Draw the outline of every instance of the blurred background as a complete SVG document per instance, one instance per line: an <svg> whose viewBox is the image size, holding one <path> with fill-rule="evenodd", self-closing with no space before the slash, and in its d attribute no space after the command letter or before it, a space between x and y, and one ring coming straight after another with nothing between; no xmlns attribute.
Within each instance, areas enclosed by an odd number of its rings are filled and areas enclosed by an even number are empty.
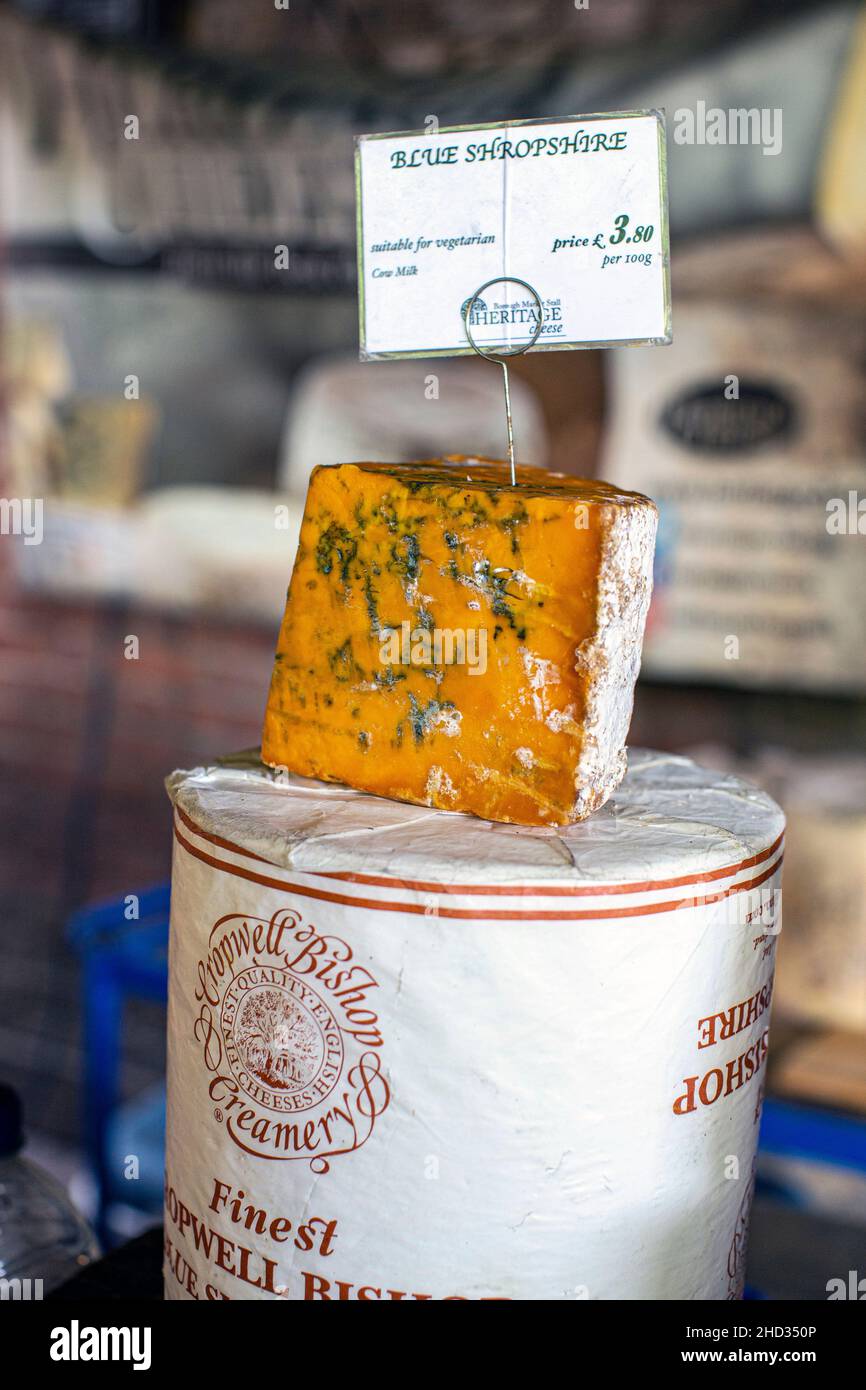
<svg viewBox="0 0 866 1390"><path fill-rule="evenodd" d="M783 803L789 822L777 988L749 1278L756 1297L826 1297L826 1280L866 1266L866 168L866 20L861 4L766 0L536 0L500 0L494 8L421 0L0 0L0 351L2 355L2 474L0 478L0 905L4 920L0 997L0 1076L22 1094L29 1152L61 1181L111 1245L160 1217L169 811L163 776L256 743L308 473L320 461L504 452L501 377L486 362L440 360L438 400L426 399L427 362L358 363L352 141L361 132L655 106L667 111L674 318L674 346L517 357L512 368L518 458L648 492L662 508L656 587L630 742L680 751L759 781Z"/></svg>

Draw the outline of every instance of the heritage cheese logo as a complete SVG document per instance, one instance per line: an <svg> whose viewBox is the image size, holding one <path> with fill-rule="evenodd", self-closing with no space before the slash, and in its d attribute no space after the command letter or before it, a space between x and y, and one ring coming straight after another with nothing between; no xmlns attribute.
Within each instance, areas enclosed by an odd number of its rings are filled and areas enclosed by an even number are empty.
<svg viewBox="0 0 866 1390"><path fill-rule="evenodd" d="M357 1150L366 1143L391 1096L381 1062L382 1034L371 996L379 984L343 938L322 934L292 909L280 909L269 919L237 914L222 916L209 931L207 955L197 962L195 1034L210 1079L208 1085L216 1122L224 1124L234 1144L253 1156L274 1160L305 1159L316 1173L328 1172L331 1158Z"/></svg>

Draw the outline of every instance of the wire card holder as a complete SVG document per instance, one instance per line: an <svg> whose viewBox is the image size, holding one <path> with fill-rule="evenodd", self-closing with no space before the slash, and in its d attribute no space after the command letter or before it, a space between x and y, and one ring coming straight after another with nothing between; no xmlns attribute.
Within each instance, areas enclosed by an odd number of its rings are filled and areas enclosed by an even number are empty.
<svg viewBox="0 0 866 1390"><path fill-rule="evenodd" d="M516 486L516 472L509 377L506 359L526 352L532 348L540 336L543 325L543 307L538 293L533 286L519 277L507 276L498 276L483 283L463 305L463 317L466 336L472 349L479 355L501 366L503 372L508 454L512 486ZM509 348L504 348L497 353L484 349L477 344L473 336L471 326L471 315L479 296L490 286L504 283L519 285L530 293L538 306L538 319L532 335L527 343Z"/></svg>

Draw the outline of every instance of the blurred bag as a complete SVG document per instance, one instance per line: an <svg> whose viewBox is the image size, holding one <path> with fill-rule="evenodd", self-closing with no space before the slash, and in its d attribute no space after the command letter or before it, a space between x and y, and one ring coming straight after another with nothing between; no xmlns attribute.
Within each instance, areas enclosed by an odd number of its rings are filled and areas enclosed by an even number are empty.
<svg viewBox="0 0 866 1390"><path fill-rule="evenodd" d="M289 410L282 446L277 487L304 494L312 467L357 459L380 462L435 458L454 453L502 458L506 440L506 421L501 374L494 366L458 359L431 359L370 364L339 356L313 362L299 377ZM531 388L511 376L511 390L515 445L519 461L546 467L549 445L541 409Z"/></svg>

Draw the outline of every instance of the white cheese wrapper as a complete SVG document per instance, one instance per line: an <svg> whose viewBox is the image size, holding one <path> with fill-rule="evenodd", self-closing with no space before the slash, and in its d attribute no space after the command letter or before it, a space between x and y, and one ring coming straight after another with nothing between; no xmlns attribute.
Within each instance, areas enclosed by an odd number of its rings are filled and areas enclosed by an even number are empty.
<svg viewBox="0 0 866 1390"><path fill-rule="evenodd" d="M627 777L600 813L569 829L525 829L407 805L239 764L176 773L168 780L175 814L170 961L165 1286L170 1299L411 1300L727 1299L741 1297L779 909L783 815L772 799L740 780L705 771L686 759L631 749Z"/></svg>

